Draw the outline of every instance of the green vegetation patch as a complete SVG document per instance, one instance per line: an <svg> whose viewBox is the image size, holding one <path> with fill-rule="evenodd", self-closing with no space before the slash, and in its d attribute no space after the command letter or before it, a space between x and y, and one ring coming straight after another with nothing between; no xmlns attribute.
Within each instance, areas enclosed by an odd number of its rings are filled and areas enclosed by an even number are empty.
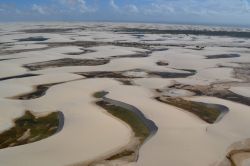
<svg viewBox="0 0 250 166"><path fill-rule="evenodd" d="M53 112L47 115L48 116L39 117L35 117L30 111L26 111L24 115L19 118L15 119L14 122L15 126L5 131L0 134L0 149L10 147L26 144L44 139L54 134L58 131L60 123L60 112Z"/></svg>
<svg viewBox="0 0 250 166"><path fill-rule="evenodd" d="M163 98L157 98L157 100L158 100L165 103L175 106L188 111L196 115L203 120L209 123L214 123L217 119L221 113L220 109L215 107L209 107L208 104L199 102L189 101L179 98L167 98L161 99Z"/></svg>
<svg viewBox="0 0 250 166"><path fill-rule="evenodd" d="M47 61L39 62L27 64L23 66L31 71L43 70L43 69L59 67L76 66L94 66L103 65L108 63L111 61L108 59L80 59L68 58L65 58L61 59Z"/></svg>
<svg viewBox="0 0 250 166"><path fill-rule="evenodd" d="M92 95L96 98L101 98L105 97L106 94L107 96L108 92L104 91L98 91L100 92L96 92Z"/></svg>
<svg viewBox="0 0 250 166"><path fill-rule="evenodd" d="M107 110L109 113L125 122L126 123L131 127L134 132L136 137L138 137L141 143L141 145L150 134L150 130L148 128L136 114L131 111L119 106L114 105L102 100L103 101L97 101L96 104Z"/></svg>
<svg viewBox="0 0 250 166"><path fill-rule="evenodd" d="M108 158L107 160L114 160L124 157L133 155L135 152L136 151L129 150L125 150L120 153L114 155Z"/></svg>
<svg viewBox="0 0 250 166"><path fill-rule="evenodd" d="M52 83L50 84L38 85L36 86L34 91L29 93L24 94L17 96L13 97L14 99L25 100L33 99L38 98L44 96L49 88L55 85L60 84L58 83Z"/></svg>

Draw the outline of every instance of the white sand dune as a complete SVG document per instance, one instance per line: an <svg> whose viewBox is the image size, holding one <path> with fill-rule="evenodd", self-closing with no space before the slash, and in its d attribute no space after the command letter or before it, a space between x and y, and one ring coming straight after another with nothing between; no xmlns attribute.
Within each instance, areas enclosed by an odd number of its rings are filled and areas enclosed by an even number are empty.
<svg viewBox="0 0 250 166"><path fill-rule="evenodd" d="M128 124L110 115L103 109L95 104L96 99L92 95L96 92L105 90L110 93L106 97L130 104L142 111L146 117L154 122L158 128L157 133L142 145L137 163L131 162L117 161L109 165L158 166L168 165L173 166L218 166L225 158L231 147L234 143L250 138L249 128L250 124L250 107L239 103L214 97L202 96L193 96L190 92L175 89L169 92L174 96L184 96L186 100L223 105L231 110L217 123L209 124L189 112L173 106L159 102L155 98L157 94L155 89L163 89L175 83L179 83L196 86L201 85L210 85L214 83L226 83L230 91L249 98L249 82L236 77L234 67L241 67L238 62L250 63L249 48L250 40L242 38L207 36L160 34L147 34L138 37L134 34L124 33L117 33L112 31L121 27L136 28L179 29L236 30L232 28L193 26L138 24L88 23L45 23L46 27L56 29L73 28L73 31L46 33L25 33L20 30L41 28L37 23L23 24L1 24L2 33L0 49L0 79L29 73L39 75L30 77L12 78L0 81L0 132L4 131L13 126L13 120L21 116L27 110L39 113L58 111L62 111L65 118L64 128L58 133L40 141L29 144L1 149L0 154L0 165L9 166L60 166L83 165L109 157L128 145L134 134ZM110 59L109 63L96 66L67 66L48 68L35 71L30 71L22 65L33 63L55 60L64 58L87 59ZM118 57L122 56L129 56L150 51L136 46L118 46L114 44L94 46L88 48L78 45L73 45L50 47L45 43L64 42L73 42L75 41L118 42L134 42L151 44L151 48L165 48L166 50L153 51L146 57ZM82 72L95 72L93 71L127 71L124 76L138 76L143 78L131 79L132 85L124 85L114 78L93 78L89 79L75 73ZM33 92L35 86L51 83L60 83L49 88L43 96L28 100L18 100L11 97ZM161 78L157 76L149 76L147 72L189 73L186 69L196 71L194 75L184 78ZM21 43L16 40L25 37L42 36L49 39L43 42L27 42ZM231 58L205 59L209 55L232 54L241 54L241 57ZM237 157L242 166L249 166L249 153ZM80 53L84 48L95 51L77 55L68 55L68 53ZM163 60L170 64L161 67L156 63ZM205 46L204 50L195 50L197 45ZM249 77L248 72L244 71L242 76ZM19 50L19 52L7 53L14 50ZM84 25L86 30L79 30ZM11 41L11 45L4 43ZM136 71L128 71L136 69L141 69ZM249 31L247 28L241 31Z"/></svg>
<svg viewBox="0 0 250 166"><path fill-rule="evenodd" d="M96 89L102 89L106 86L114 86L115 82L107 80L98 85L99 80L90 80L88 81L79 81L67 83L51 88L45 96L35 100L27 101L23 103L26 107L26 109L37 112L41 112L59 110L63 112L65 116L65 124L63 130L59 133L47 139L38 142L12 148L0 151L1 163L5 165L56 165L69 165L69 164L92 160L109 152L117 150L127 144L131 135L131 130L121 122L108 115L101 109L93 104L95 99L92 97L93 89L89 89L87 85L90 83L92 85L96 84ZM30 157L31 154L40 154L31 158ZM43 160L43 162L38 163L38 160ZM9 110L10 106L5 108Z"/></svg>

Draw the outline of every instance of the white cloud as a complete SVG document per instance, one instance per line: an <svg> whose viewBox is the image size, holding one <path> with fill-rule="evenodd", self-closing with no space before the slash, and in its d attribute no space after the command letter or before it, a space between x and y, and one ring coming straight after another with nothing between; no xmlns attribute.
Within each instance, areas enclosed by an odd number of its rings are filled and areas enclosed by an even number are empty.
<svg viewBox="0 0 250 166"><path fill-rule="evenodd" d="M0 3L0 12L15 12L16 9L17 11L16 5L15 4L7 3Z"/></svg>
<svg viewBox="0 0 250 166"><path fill-rule="evenodd" d="M250 12L250 5L248 1L246 0L242 0L243 6L243 7L246 11Z"/></svg>
<svg viewBox="0 0 250 166"><path fill-rule="evenodd" d="M176 10L174 5L165 3L157 4L159 3L151 3L151 4L145 7L144 6L143 12L144 14L149 15L154 15L159 14L163 15L171 13L174 13Z"/></svg>
<svg viewBox="0 0 250 166"><path fill-rule="evenodd" d="M164 15L177 14L187 15L187 14L203 16L220 15L226 16L231 15L239 15L243 13L247 13L250 12L250 5L248 0L202 0L204 1L198 0L152 0L150 5L143 5L143 13L149 15L153 15L160 14Z"/></svg>
<svg viewBox="0 0 250 166"><path fill-rule="evenodd" d="M81 13L94 12L98 9L88 6L85 0L62 0L62 1L64 5L69 7L72 10L79 10Z"/></svg>
<svg viewBox="0 0 250 166"><path fill-rule="evenodd" d="M109 3L112 8L117 12L122 13L120 14L134 13L134 14L139 12L139 10L137 6L133 4L130 4L122 6L118 6L115 1L116 0L109 0Z"/></svg>
<svg viewBox="0 0 250 166"><path fill-rule="evenodd" d="M43 15L48 14L48 12L45 7L35 4L33 4L32 9L32 11L34 11L38 13Z"/></svg>
<svg viewBox="0 0 250 166"><path fill-rule="evenodd" d="M13 3L0 3L0 20L7 18L2 15L22 15L25 17L37 13L44 15L46 15L48 19L52 13L56 16L70 16L67 18L78 18L82 17L85 18L83 13L89 13L93 14L87 19L94 19L99 18L104 20L107 16L109 19L113 19L140 20L156 20L185 21L208 20L211 22L218 20L222 22L241 22L249 24L250 10L250 0L146 0L141 4L142 0L119 0L49 0L52 2L46 3L43 2L31 4L29 8ZM108 4L109 8L106 8ZM112 9L112 11L106 11ZM95 11L99 10L99 12Z"/></svg>
<svg viewBox="0 0 250 166"><path fill-rule="evenodd" d="M129 13L138 13L139 11L138 7L136 5L130 4L125 7Z"/></svg>
<svg viewBox="0 0 250 166"><path fill-rule="evenodd" d="M116 6L115 0L110 0L109 2L111 7L116 10L119 10L119 6L117 4Z"/></svg>

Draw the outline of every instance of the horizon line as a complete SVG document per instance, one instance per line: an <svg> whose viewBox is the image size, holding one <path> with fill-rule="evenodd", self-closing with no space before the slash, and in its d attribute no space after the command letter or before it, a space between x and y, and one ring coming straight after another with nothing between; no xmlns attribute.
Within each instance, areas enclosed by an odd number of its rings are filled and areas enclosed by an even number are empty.
<svg viewBox="0 0 250 166"><path fill-rule="evenodd" d="M161 24L178 25L182 25L201 26L211 26L228 27L237 27L246 28L250 28L250 24L238 24L222 23L218 23L194 22L176 22L158 21L142 21L124 20L17 20L1 21L0 19L0 24L5 23L32 23L53 22L65 22L72 23L70 22L81 23L102 23L135 23L154 24Z"/></svg>

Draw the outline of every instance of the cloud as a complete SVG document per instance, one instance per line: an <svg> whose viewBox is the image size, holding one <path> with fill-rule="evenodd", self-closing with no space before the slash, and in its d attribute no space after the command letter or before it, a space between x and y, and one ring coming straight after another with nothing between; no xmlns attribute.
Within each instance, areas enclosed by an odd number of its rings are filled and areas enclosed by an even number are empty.
<svg viewBox="0 0 250 166"><path fill-rule="evenodd" d="M159 20L157 21L192 22L201 20L205 22L207 21L214 22L243 22L243 24L250 24L249 20L250 14L250 0L49 0L43 1L34 0L34 3L29 6L19 3L15 4L16 0L11 3L6 3L8 1L0 3L0 20L8 20L10 16L27 19L29 17L32 19L37 14L45 16L41 17L47 19L60 18L64 18L70 20L70 19L103 20L125 20L152 21Z"/></svg>
<svg viewBox="0 0 250 166"><path fill-rule="evenodd" d="M17 9L15 4L7 3L0 3L0 12L8 12L13 11Z"/></svg>
<svg viewBox="0 0 250 166"><path fill-rule="evenodd" d="M119 6L117 4L116 6L115 0L110 0L109 3L112 8L116 10L119 10Z"/></svg>
<svg viewBox="0 0 250 166"><path fill-rule="evenodd" d="M237 15L241 15L239 14L250 12L250 8L249 1L247 0L202 0L204 1L198 0L149 0L150 3L143 6L143 13L149 15L156 15L160 14L163 15L167 15L180 14L185 16L186 15L207 16L218 15L222 16Z"/></svg>
<svg viewBox="0 0 250 166"><path fill-rule="evenodd" d="M250 12L250 5L248 1L246 0L242 0L243 6L244 9L248 12Z"/></svg>
<svg viewBox="0 0 250 166"><path fill-rule="evenodd" d="M112 8L117 12L123 14L127 14L132 13L134 14L139 12L139 10L137 6L133 4L123 5L125 6L118 6L115 1L116 0L109 0L109 3Z"/></svg>
<svg viewBox="0 0 250 166"><path fill-rule="evenodd" d="M169 3L170 4L164 3L159 4L157 3L151 3L150 5L144 8L144 13L147 14L163 14L174 13L176 9L175 10L175 6Z"/></svg>
<svg viewBox="0 0 250 166"><path fill-rule="evenodd" d="M33 4L32 7L32 11L34 11L38 13L43 15L48 14L48 12L46 8L46 7L41 6L36 4Z"/></svg>
<svg viewBox="0 0 250 166"><path fill-rule="evenodd" d="M96 8L88 6L85 0L62 0L63 4L67 7L67 6L72 10L77 10L81 12L81 13L94 12L97 10Z"/></svg>
<svg viewBox="0 0 250 166"><path fill-rule="evenodd" d="M136 5L130 4L125 7L128 12L131 13L138 13L139 11L138 7Z"/></svg>

